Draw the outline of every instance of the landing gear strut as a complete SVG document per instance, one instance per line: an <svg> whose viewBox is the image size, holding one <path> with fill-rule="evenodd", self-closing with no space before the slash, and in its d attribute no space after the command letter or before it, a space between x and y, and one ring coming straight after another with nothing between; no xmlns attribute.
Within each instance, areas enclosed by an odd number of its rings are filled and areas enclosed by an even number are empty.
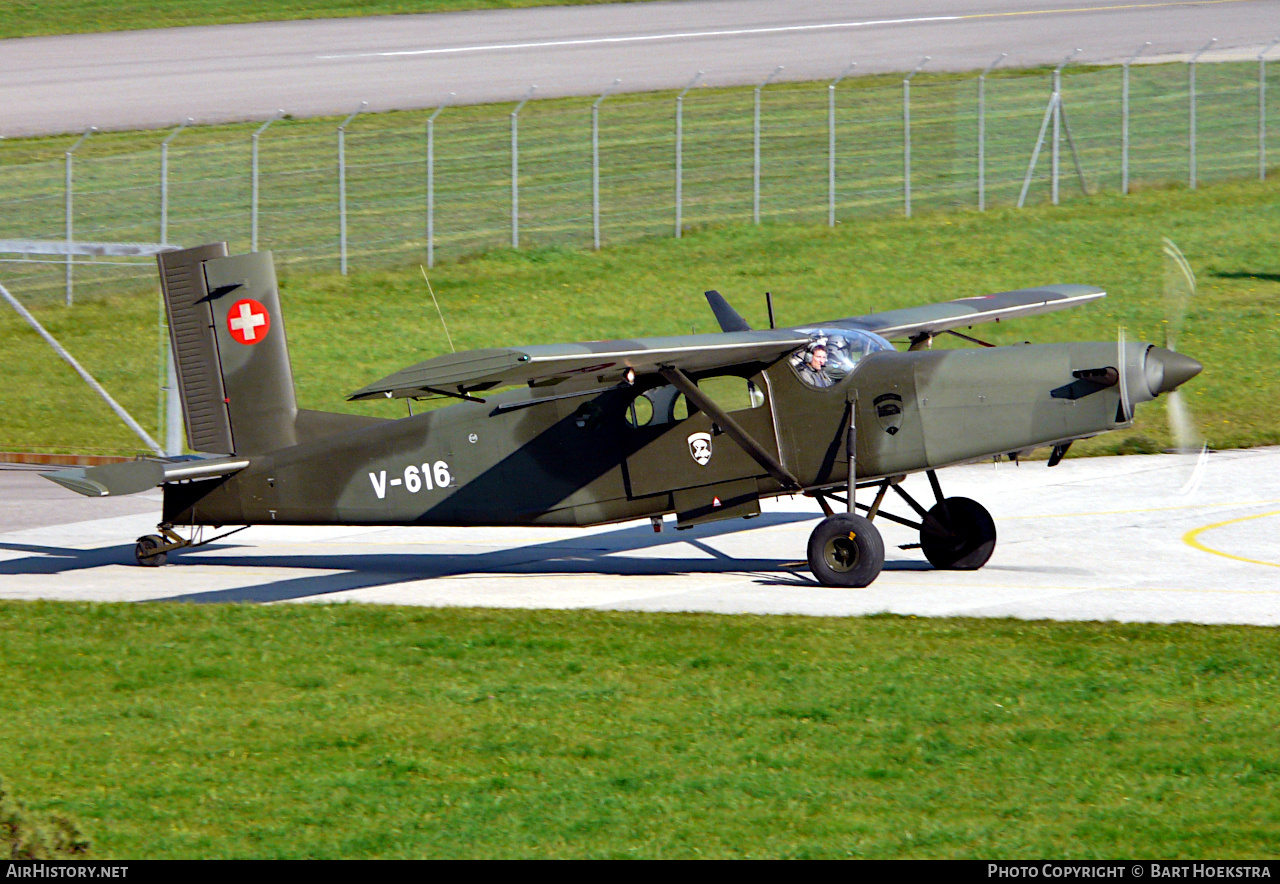
<svg viewBox="0 0 1280 884"><path fill-rule="evenodd" d="M162 523L156 527L160 534L151 534L138 538L135 547L135 557L137 564L147 567L158 567L167 563L169 553L195 544L174 532L172 524Z"/></svg>
<svg viewBox="0 0 1280 884"><path fill-rule="evenodd" d="M944 498L935 471L928 470L927 475L937 503L927 511L898 485L893 488L921 517L920 530L919 547L933 566L941 570L977 570L986 564L993 552L997 538L995 525L988 511L980 504L970 499L960 497Z"/></svg>
<svg viewBox="0 0 1280 884"><path fill-rule="evenodd" d="M810 536L808 548L809 565L815 577L826 586L861 587L869 585L880 572L884 561L883 541L873 522L877 516L919 530L920 543L903 545L904 549L919 548L934 567L940 570L976 570L985 565L993 553L997 537L995 525L988 511L976 501L961 497L944 498L935 471L926 472L937 502L927 510L900 486L901 475L871 483L864 487L879 487L871 506L855 502L849 506L854 488L847 489L845 497L829 492L812 492L827 515ZM882 511L881 504L890 488L921 518L918 522ZM852 513L836 513L830 503L830 499L867 513L866 518Z"/></svg>
<svg viewBox="0 0 1280 884"><path fill-rule="evenodd" d="M869 511L868 519L856 514L856 452L857 448L856 421L856 392L846 405L847 432L846 437L847 481L845 499L846 513L835 513L824 495L820 493L816 496L826 516L813 532L808 542L807 557L812 573L824 586L864 588L876 579L884 565L884 543L878 530L871 522L884 496L883 487L871 508L861 506Z"/></svg>
<svg viewBox="0 0 1280 884"><path fill-rule="evenodd" d="M138 538L135 547L135 558L138 565L146 567L158 567L167 563L169 553L188 548L202 546L243 530L249 526L242 527L208 539L202 538L203 526L192 526L192 538L187 539L178 534L171 523L161 523L156 527L160 534L151 534Z"/></svg>

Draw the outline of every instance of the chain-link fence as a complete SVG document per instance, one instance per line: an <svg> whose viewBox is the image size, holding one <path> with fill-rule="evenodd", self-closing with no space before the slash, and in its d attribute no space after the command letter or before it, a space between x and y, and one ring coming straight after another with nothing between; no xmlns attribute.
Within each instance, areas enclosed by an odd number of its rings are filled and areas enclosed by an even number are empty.
<svg viewBox="0 0 1280 884"><path fill-rule="evenodd" d="M448 260L494 248L604 245L714 224L750 220L844 223L866 215L1001 206L1175 182L1190 186L1223 178L1267 175L1266 141L1280 123L1264 61L1077 68L1055 72L995 71L985 76L881 77L729 89L691 89L683 97L677 138L677 93L615 94L598 101L598 136L592 139L592 99L533 100L513 111L512 105L445 108L427 125L432 112L358 115L346 121L340 158L339 120L279 120L266 127L193 127L139 150L140 133L125 150L105 136L91 136L70 153L43 161L11 161L0 144L0 239L199 243L227 239L233 251L250 248L254 231L282 265L334 270ZM13 292L36 302L121 287L151 287L155 277L151 261L119 264L34 255L29 263L6 263L5 280Z"/></svg>

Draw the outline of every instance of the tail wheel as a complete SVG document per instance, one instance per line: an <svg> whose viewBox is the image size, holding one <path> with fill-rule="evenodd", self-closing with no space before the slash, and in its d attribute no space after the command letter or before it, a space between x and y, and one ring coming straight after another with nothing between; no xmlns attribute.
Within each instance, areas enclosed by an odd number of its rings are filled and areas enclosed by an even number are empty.
<svg viewBox="0 0 1280 884"><path fill-rule="evenodd" d="M138 539L135 548L135 558L139 565L149 567L157 567L163 565L167 562L167 552L158 551L161 546L166 545L166 540L158 535L148 535Z"/></svg>
<svg viewBox="0 0 1280 884"><path fill-rule="evenodd" d="M838 587L864 587L873 582L882 570L885 556L883 540L877 528L865 518L854 514L842 513L824 518L812 533L808 543L808 561L813 574L823 585Z"/></svg>
<svg viewBox="0 0 1280 884"><path fill-rule="evenodd" d="M921 549L929 562L937 569L950 570L977 570L987 563L994 550L997 537L995 524L988 511L980 504L968 498L951 497L929 509L929 515L947 529L947 534L937 534L926 529L921 531L920 538Z"/></svg>

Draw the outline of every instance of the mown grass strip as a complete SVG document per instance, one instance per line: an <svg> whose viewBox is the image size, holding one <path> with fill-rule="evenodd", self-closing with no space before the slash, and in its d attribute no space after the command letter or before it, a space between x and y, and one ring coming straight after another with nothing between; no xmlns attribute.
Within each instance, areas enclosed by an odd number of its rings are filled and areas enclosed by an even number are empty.
<svg viewBox="0 0 1280 884"><path fill-rule="evenodd" d="M400 14L413 14L560 5L584 5L605 2L644 2L640 0L300 0L263 0L259 2L212 0L28 0L0 6L0 39L18 37L131 30L153 28Z"/></svg>
<svg viewBox="0 0 1280 884"><path fill-rule="evenodd" d="M1275 797L1280 769L1271 700L1280 682L1276 631L1262 628L881 618L853 619L405 609L307 605L283 607L0 603L0 705L6 710L0 769L40 812L79 818L101 857L1116 857L1275 857L1280 825Z"/></svg>

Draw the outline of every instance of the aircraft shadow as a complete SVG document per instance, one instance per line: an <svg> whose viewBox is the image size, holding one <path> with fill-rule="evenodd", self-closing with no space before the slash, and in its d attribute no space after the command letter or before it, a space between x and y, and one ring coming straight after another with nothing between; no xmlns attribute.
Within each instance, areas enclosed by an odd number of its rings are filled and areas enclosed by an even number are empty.
<svg viewBox="0 0 1280 884"><path fill-rule="evenodd" d="M756 580L757 584L765 586L790 586L812 588L821 588L822 584L808 572L807 563L802 570L794 570L790 568L775 569L792 572L786 577L772 575ZM902 560L886 560L883 567L884 572L919 572L937 570L926 561ZM803 563L786 563L798 565Z"/></svg>
<svg viewBox="0 0 1280 884"><path fill-rule="evenodd" d="M89 569L114 564L134 564L133 543L118 546L90 549L80 549L12 543L0 543L0 549L38 554L31 557L0 562L0 575L50 575Z"/></svg>
<svg viewBox="0 0 1280 884"><path fill-rule="evenodd" d="M603 576L668 576L681 574L754 573L762 585L806 587L818 585L805 575L778 576L793 571L794 558L736 558L710 545L705 541L753 529L814 520L818 516L805 513L768 513L748 522L734 521L697 526L686 531L655 533L647 524L516 548L473 553L361 553L305 555L237 555L234 551L242 547L234 543L211 544L198 556L171 555L169 568L187 565L239 566L338 571L343 573L305 576L219 590L170 596L152 600L202 603L235 602L277 602L352 590L467 575L482 576L556 574L593 574ZM0 575L69 573L113 564L133 565L133 544L88 550L0 542L0 549L39 554L0 563ZM649 558L625 555L675 543L688 543L706 556ZM930 567L923 562L888 562L885 570L915 570Z"/></svg>
<svg viewBox="0 0 1280 884"><path fill-rule="evenodd" d="M1232 279L1254 279L1262 281L1280 282L1280 273L1255 272L1247 271L1217 271L1208 274L1217 278Z"/></svg>

